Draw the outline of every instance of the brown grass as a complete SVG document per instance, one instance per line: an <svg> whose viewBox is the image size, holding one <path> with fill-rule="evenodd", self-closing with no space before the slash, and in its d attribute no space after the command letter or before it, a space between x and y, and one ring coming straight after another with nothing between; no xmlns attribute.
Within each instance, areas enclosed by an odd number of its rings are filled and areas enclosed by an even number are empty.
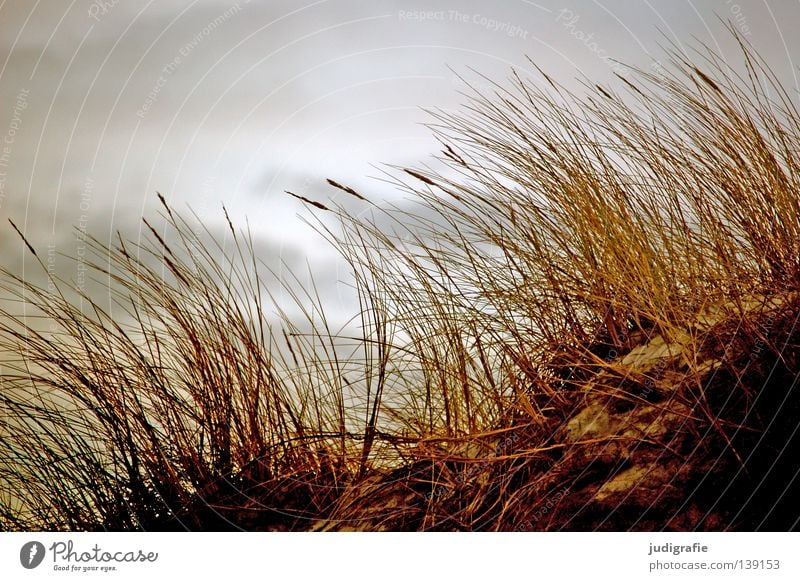
<svg viewBox="0 0 800 581"><path fill-rule="evenodd" d="M669 69L634 71L613 90L597 86L575 95L542 72L536 81L515 76L491 95L475 93L460 115L432 112L432 129L442 142L447 172L400 168L387 178L412 198L403 208L381 206L337 181L329 184L358 201L364 212L304 199L320 216L314 226L349 262L361 306L358 338L330 327L316 289L281 280L254 257L252 238L230 226L226 241L195 235L190 224L164 203L164 233L150 227L145 245L92 243L96 275L113 280L114 312L60 280L54 294L5 272L3 290L58 326L56 334L42 333L33 320L10 313L0 319L0 347L16 357L2 369L0 527L11 529L232 528L290 530L336 527L471 530L698 527L697 520L674 520L665 510L681 510L681 498L647 518L628 512L624 503L605 513L583 511L589 498L580 492L595 470L584 454L617 438L611 433L570 443L557 434L596 397L621 409L655 407L674 416L682 409L682 443L705 455L692 466L731 476L737 485L715 499L701 473L696 479L709 528L793 528L797 514L776 514L754 493L781 495L797 484L784 452L796 450L797 300L800 280L800 118L794 101L751 47L743 43L740 73L706 48L692 61L672 52ZM654 338L680 348L680 361L643 371L624 356ZM277 294L291 297L306 319L298 322L282 310ZM666 401L652 399L667 382L675 388ZM659 454L686 455L658 441Z"/></svg>

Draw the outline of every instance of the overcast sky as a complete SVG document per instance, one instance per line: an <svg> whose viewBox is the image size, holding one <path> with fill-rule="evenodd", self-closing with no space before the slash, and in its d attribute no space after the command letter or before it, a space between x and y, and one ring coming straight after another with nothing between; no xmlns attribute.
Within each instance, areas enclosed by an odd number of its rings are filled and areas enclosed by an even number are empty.
<svg viewBox="0 0 800 581"><path fill-rule="evenodd" d="M180 207L190 204L207 223L220 224L222 202L239 224L249 218L263 252L298 262L308 255L319 278L333 283L339 275L329 253L297 216L305 210L282 192L288 189L322 200L336 193L323 184L326 176L354 185L378 200L398 195L371 178L380 163L421 164L437 149L426 128L423 107L458 108L464 86L453 71L480 82L470 69L503 81L513 68L531 70L527 57L565 83L583 74L599 82L612 82L613 59L643 66L662 55L658 45L670 42L686 48L696 39L735 59L736 52L721 20L729 20L764 55L792 91L797 91L796 60L800 54L800 1L708 1L460 1L358 2L346 0L289 1L175 0L0 0L0 239L3 265L17 264L23 248L10 237L5 218L12 217L39 246L53 245L66 255L76 252L75 225L106 236L118 228L135 239L141 215L153 214L156 190Z"/></svg>

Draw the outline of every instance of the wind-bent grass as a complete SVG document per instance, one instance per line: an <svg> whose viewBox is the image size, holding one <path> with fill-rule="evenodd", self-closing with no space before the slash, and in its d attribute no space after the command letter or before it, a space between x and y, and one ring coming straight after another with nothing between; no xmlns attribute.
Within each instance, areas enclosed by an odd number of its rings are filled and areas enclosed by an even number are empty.
<svg viewBox="0 0 800 581"><path fill-rule="evenodd" d="M743 465L757 445L748 434L770 431L770 443L791 438L787 425L798 400L792 393L798 372L796 317L800 282L800 117L794 101L752 49L742 43L742 75L709 50L698 54L700 67L675 52L670 68L619 79L620 93L598 86L576 96L543 73L537 82L514 75L510 87L474 96L460 115L431 112L449 173L403 168L390 179L417 204L412 208L380 207L346 186L330 181L370 211L356 215L335 204L308 201L319 213L335 213L341 228L315 224L351 265L360 303L360 330L352 354L343 357L341 332L330 327L316 291L280 281L253 257L251 239L230 225L229 244L193 235L191 226L163 203L169 239L148 224L150 240L145 245L92 243L96 272L114 282L115 314L90 297L71 296L63 280L52 294L6 272L3 289L58 326L58 333L43 333L31 320L8 313L0 321L0 347L17 357L2 368L0 525L4 528L307 528L309 520L361 518L350 494L376 474L432 461L432 472L410 478L452 491L419 499L424 517L409 528L516 528L543 504L541 484L554 465L541 454L565 447L552 436L589 389L639 406L648 399L628 386L649 379L622 357L655 336L681 347L680 387L674 397L685 404L693 430L722 440ZM280 310L279 291L293 298L307 320L301 324ZM282 315L280 323L267 323L271 311ZM555 460L566 475L570 469L566 459Z"/></svg>
<svg viewBox="0 0 800 581"><path fill-rule="evenodd" d="M152 527L172 518L196 526L181 510L191 506L193 497L210 495L246 468L265 480L290 477L327 461L332 478L352 468L358 447L351 428L361 423L354 415L365 405L345 405L349 381L358 386L365 376L383 375L384 361L338 361L332 335L322 312L306 295L293 295L310 322L311 333L300 333L297 321L285 320L278 330L267 327L267 303L277 307L262 277L264 272L252 252L252 241L230 228L230 245L197 234L164 203L168 228L164 237L148 224L151 240L140 247L121 241L111 249L94 239L90 244L96 261L89 267L112 280L114 315L93 297L62 294L63 280L54 294L7 273L3 290L39 312L26 318L9 314L2 319L2 349L17 356L3 366L2 432L3 521L16 528L115 528ZM36 329L39 316L56 324L55 333ZM366 346L371 337L368 329L361 340ZM174 244L165 242L166 233L175 238ZM375 408L379 393L368 401Z"/></svg>

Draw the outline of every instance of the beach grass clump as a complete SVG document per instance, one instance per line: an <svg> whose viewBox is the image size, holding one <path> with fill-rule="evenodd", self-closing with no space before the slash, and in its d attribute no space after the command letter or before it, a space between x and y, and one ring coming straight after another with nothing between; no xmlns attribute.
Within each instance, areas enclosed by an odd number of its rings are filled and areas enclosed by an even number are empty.
<svg viewBox="0 0 800 581"><path fill-rule="evenodd" d="M0 425L3 435L0 480L3 484L2 521L5 528L112 529L221 526L237 517L225 517L226 507L210 506L212 499L236 492L241 503L248 480L279 495L303 497L305 487L317 492L358 469L358 458L364 447L359 414L367 403L353 398L364 376L380 375L381 361L340 360L324 315L313 302L313 289L299 290L273 276L254 256L252 238L231 227L224 241L172 212L162 197L164 226L160 232L145 221L150 237L142 244L88 242L91 258L87 265L99 280L107 281L108 295L92 296L74 291L67 280L51 280L48 286L37 286L9 272L4 273L3 291L26 310L8 308L0 319L0 348L4 349ZM298 498L295 514L289 502L276 504L266 520L294 518L310 509L316 517L322 509ZM307 320L283 319L287 299L296 301Z"/></svg>
<svg viewBox="0 0 800 581"><path fill-rule="evenodd" d="M163 201L164 231L148 226L148 243L92 243L95 273L111 281L114 313L93 298L71 294L65 280L54 294L6 271L2 290L57 327L57 332L41 332L34 318L6 312L0 322L0 347L15 357L3 364L0 522L4 528L152 528L533 530L795 528L799 516L786 505L799 481L788 455L798 452L796 438L800 269L800 118L795 101L753 49L739 38L742 58L737 68L705 47L691 59L674 50L665 65L619 77L615 88L587 85L579 95L536 69L488 92L475 91L460 113L431 112L431 128L444 147L438 168L395 168L387 178L409 198L399 205L380 204L336 180L329 183L348 203L300 198L315 212L315 227L349 263L360 309L348 329L332 329L316 289L279 279L253 255L253 239L230 225L224 241L195 229ZM278 295L291 298L305 320L297 322L281 305Z"/></svg>

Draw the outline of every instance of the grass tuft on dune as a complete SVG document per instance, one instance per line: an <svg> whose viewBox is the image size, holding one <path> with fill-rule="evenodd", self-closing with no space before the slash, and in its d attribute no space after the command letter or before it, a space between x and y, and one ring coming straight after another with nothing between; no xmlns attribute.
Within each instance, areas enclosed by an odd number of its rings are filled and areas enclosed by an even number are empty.
<svg viewBox="0 0 800 581"><path fill-rule="evenodd" d="M146 223L148 237L144 243L91 241L94 276L112 283L105 301L76 293L69 281L54 281L53 291L5 271L1 291L27 310L0 312L0 348L6 353L0 377L0 528L10 530L244 529L249 530L789 530L797 527L797 452L800 285L800 118L795 101L753 49L740 39L742 60L736 67L704 48L694 62L675 51L666 66L621 77L615 87L588 86L576 95L539 70L533 79L518 73L490 94L474 93L459 114L431 113L431 129L442 143L443 171L400 167L390 178L411 200L401 208L372 203L369 195L330 179L334 200L301 199L319 219L313 225L348 261L360 304L357 337L331 327L316 289L276 276L255 255L252 237L231 225L223 240L201 231L162 200L163 228ZM302 320L284 309L288 296Z"/></svg>

